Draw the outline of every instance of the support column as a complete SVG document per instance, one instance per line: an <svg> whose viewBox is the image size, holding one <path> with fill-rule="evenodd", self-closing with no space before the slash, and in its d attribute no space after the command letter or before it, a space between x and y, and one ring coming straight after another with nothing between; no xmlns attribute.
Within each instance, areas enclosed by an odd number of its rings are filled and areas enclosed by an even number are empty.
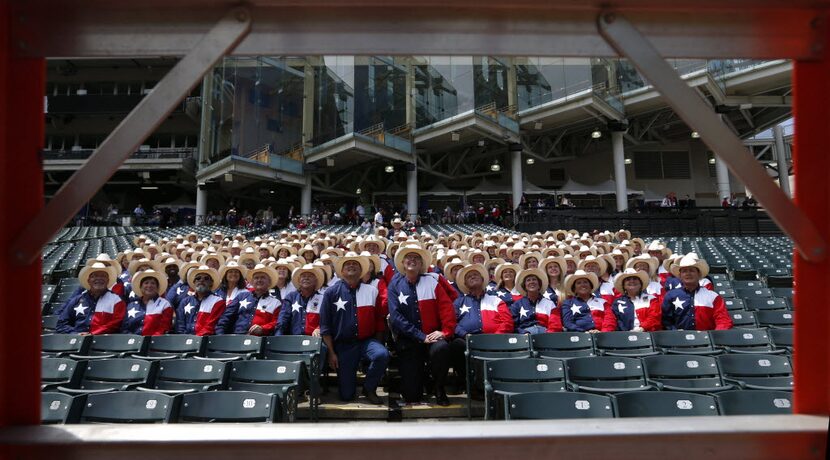
<svg viewBox="0 0 830 460"><path fill-rule="evenodd" d="M0 322L0 420L0 427L15 425L38 425L40 421L40 353L41 347L40 315L41 257L36 257L31 263L21 263L13 257L13 242L43 208L43 174L40 151L43 145L44 125L45 61L41 58L15 58L11 37L10 2L0 2L0 49L0 215L7 217L0 230L0 291L8 293L14 292L14 301L0 302L0 310L7 320ZM19 45L15 38L14 47ZM43 247L37 247L38 254ZM25 456L21 449L19 456Z"/></svg>
<svg viewBox="0 0 830 460"><path fill-rule="evenodd" d="M300 215L307 218L311 213L312 194L311 181L311 177L307 172L305 178L306 182L302 189L301 194L301 198Z"/></svg>
<svg viewBox="0 0 830 460"><path fill-rule="evenodd" d="M314 106L315 102L314 93L314 68L308 61L304 66L303 97L302 122L302 141L305 146L310 146L313 137L314 129ZM306 58L307 60L312 58Z"/></svg>
<svg viewBox="0 0 830 460"><path fill-rule="evenodd" d="M406 94L405 113L405 121L410 127L414 131L416 123L416 98L417 90L415 86L415 73L414 69L415 59L414 57L409 57L405 58L402 58L406 67L405 90Z"/></svg>
<svg viewBox="0 0 830 460"><path fill-rule="evenodd" d="M719 199L719 204L725 198L729 199L731 196L731 188L730 184L729 171L725 161L720 158L716 157L716 161L715 165L716 171L716 175L717 191Z"/></svg>
<svg viewBox="0 0 830 460"><path fill-rule="evenodd" d="M196 204L196 212L195 225L206 225L207 208L208 192L201 186L197 185Z"/></svg>
<svg viewBox="0 0 830 460"><path fill-rule="evenodd" d="M623 139L624 131L612 131L611 136L613 153L614 175L616 186L616 208L618 212L623 212L628 210L627 186L627 180L625 168L624 145Z"/></svg>
<svg viewBox="0 0 830 460"><path fill-rule="evenodd" d="M506 78L507 88L508 104L516 111L512 113L518 113L517 72L515 64L515 58L510 58L506 58L505 64L508 66Z"/></svg>
<svg viewBox="0 0 830 460"><path fill-rule="evenodd" d="M407 166L406 177L407 175L407 209L411 219L414 221L417 217L418 213L418 206L417 169L417 163Z"/></svg>
<svg viewBox="0 0 830 460"><path fill-rule="evenodd" d="M792 197L789 181L789 169L784 138L783 126L777 125L773 129L774 139L775 143L774 154L777 163L779 184L781 189L788 197Z"/></svg>
<svg viewBox="0 0 830 460"><path fill-rule="evenodd" d="M202 86L201 111L200 132L200 136L198 148L198 153L197 170L209 163L210 154L213 154L214 138L213 107L214 71L210 70L204 75Z"/></svg>
<svg viewBox="0 0 830 460"><path fill-rule="evenodd" d="M511 162L511 185L513 205L513 223L515 227L519 222L519 208L521 201L523 188L522 177L522 145L519 143L514 143L509 146L509 151Z"/></svg>

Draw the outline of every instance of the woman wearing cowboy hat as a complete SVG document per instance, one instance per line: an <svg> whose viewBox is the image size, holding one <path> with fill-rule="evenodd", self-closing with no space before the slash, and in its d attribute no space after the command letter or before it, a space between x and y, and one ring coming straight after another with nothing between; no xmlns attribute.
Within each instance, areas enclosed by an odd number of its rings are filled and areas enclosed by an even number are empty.
<svg viewBox="0 0 830 460"><path fill-rule="evenodd" d="M619 274L615 280L615 289L622 293L612 302L612 310L617 319L617 331L651 332L662 329L662 314L660 298L645 292L650 278L646 272L630 268Z"/></svg>
<svg viewBox="0 0 830 460"><path fill-rule="evenodd" d="M383 278L379 268L381 264L380 259L377 255L373 255L365 251L360 253L360 256L368 258L369 264L369 270L362 279L363 283L371 285L377 289L380 300L380 314L385 324L388 314L388 286Z"/></svg>
<svg viewBox="0 0 830 460"><path fill-rule="evenodd" d="M704 260L693 257L693 254L687 254L671 267L672 274L681 280L681 287L670 291L665 295L662 305L662 320L663 328L667 330L723 330L733 328L733 323L722 298L715 292L700 286L700 280L708 275L709 267Z"/></svg>
<svg viewBox="0 0 830 460"><path fill-rule="evenodd" d="M78 278L84 291L71 299L60 314L56 329L56 333L72 333L84 335L91 334L108 334L117 332L125 314L125 302L108 288L118 277L117 267L101 262L96 262L81 268Z"/></svg>
<svg viewBox="0 0 830 460"><path fill-rule="evenodd" d="M495 277L497 284L496 295L498 296L509 306L520 299L522 295L516 286L516 276L521 270L518 265L511 263L505 263L497 267L495 271Z"/></svg>
<svg viewBox="0 0 830 460"><path fill-rule="evenodd" d="M616 330L616 318L613 312L604 299L594 294L599 285L598 279L594 273L579 270L565 278L565 291L570 297L563 302L561 309L562 322L564 330L571 331L595 333Z"/></svg>
<svg viewBox="0 0 830 460"><path fill-rule="evenodd" d="M120 334L133 334L147 336L163 335L171 330L174 310L170 303L160 294L167 289L167 276L156 270L147 270L138 273L133 277L132 284L139 293L136 299L129 303L126 308L126 313L120 327Z"/></svg>
<svg viewBox="0 0 830 460"><path fill-rule="evenodd" d="M608 264L603 256L587 256L578 264L578 269L595 274L598 280L599 284L595 294L603 298L608 306L617 295L614 291L613 285L608 274Z"/></svg>
<svg viewBox="0 0 830 460"><path fill-rule="evenodd" d="M524 334L535 334L558 331L562 330L561 321L555 302L543 295L547 289L547 276L542 270L536 268L523 270L519 274L516 281L517 287L523 296L511 305L510 309L517 333Z"/></svg>
<svg viewBox="0 0 830 460"><path fill-rule="evenodd" d="M225 308L225 301L212 293L219 287L219 275L215 270L206 265L200 265L187 271L187 284L192 290L187 293L176 307L175 318L175 333L180 334L192 334L202 336L215 334L217 322L224 312Z"/></svg>
<svg viewBox="0 0 830 460"><path fill-rule="evenodd" d="M454 301L459 297L464 295L463 294L457 283L456 275L465 264L460 258L456 258L451 261L445 265L445 277L454 290L456 295Z"/></svg>
<svg viewBox="0 0 830 460"><path fill-rule="evenodd" d="M234 261L230 261L220 269L219 273L220 281L220 285L215 294L221 298L223 298L228 306L241 294L248 291L246 277L247 270Z"/></svg>
<svg viewBox="0 0 830 460"><path fill-rule="evenodd" d="M291 281L291 273L296 266L296 265L286 259L284 260L279 260L270 267L275 270L276 278L274 281L274 285L271 289L274 291L271 293L279 299L282 299L290 293L296 290L296 288Z"/></svg>
<svg viewBox="0 0 830 460"><path fill-rule="evenodd" d="M497 267L507 262L503 259L499 258L492 258L487 261L484 265L486 270L488 274L488 278L486 280L486 288L487 292L495 295L496 290L497 292L498 286L497 279L495 278L495 274Z"/></svg>
<svg viewBox="0 0 830 460"><path fill-rule="evenodd" d="M281 299L271 294L270 290L275 287L277 276L275 270L259 263L253 270L246 272L253 286L253 291L242 290L231 303L227 304L227 308L217 323L216 334L243 334L259 336L273 335L282 304Z"/></svg>
<svg viewBox="0 0 830 460"><path fill-rule="evenodd" d="M564 299L565 295L562 287L565 275L565 260L559 257L546 257L540 264L540 268L547 276L548 287L543 295L548 299L554 302L558 307Z"/></svg>
<svg viewBox="0 0 830 460"><path fill-rule="evenodd" d="M626 269L632 269L645 272L649 278L645 291L649 294L658 297L661 303L666 291L656 275L658 263L657 259L646 255L641 255L629 259L626 265Z"/></svg>

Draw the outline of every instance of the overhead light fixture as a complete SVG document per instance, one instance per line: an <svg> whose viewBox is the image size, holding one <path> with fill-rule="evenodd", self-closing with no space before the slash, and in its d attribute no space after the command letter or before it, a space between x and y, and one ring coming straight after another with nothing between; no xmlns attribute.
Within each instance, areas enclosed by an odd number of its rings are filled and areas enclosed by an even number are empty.
<svg viewBox="0 0 830 460"><path fill-rule="evenodd" d="M602 135L602 133L598 130L600 129L596 129L591 133L591 137L594 139L597 139L601 137Z"/></svg>
<svg viewBox="0 0 830 460"><path fill-rule="evenodd" d="M386 165L384 169L386 173L392 173L395 171L394 166L395 165L390 164L388 165Z"/></svg>
<svg viewBox="0 0 830 460"><path fill-rule="evenodd" d="M495 172L499 172L501 168L499 163L497 159L490 167L491 171Z"/></svg>
<svg viewBox="0 0 830 460"><path fill-rule="evenodd" d="M451 135L451 140L454 142L456 142L460 140L460 134L457 132L452 132Z"/></svg>
<svg viewBox="0 0 830 460"><path fill-rule="evenodd" d="M485 140L482 139L478 141L478 146L480 147L484 147L486 144Z"/></svg>
<svg viewBox="0 0 830 460"><path fill-rule="evenodd" d="M535 159L533 158L527 158L526 160L526 164L529 165L533 165L535 163Z"/></svg>
<svg viewBox="0 0 830 460"><path fill-rule="evenodd" d="M359 195L363 192L362 191L361 188L357 188L355 193Z"/></svg>
<svg viewBox="0 0 830 460"><path fill-rule="evenodd" d="M536 123L535 121L534 128L536 130L541 130L543 127L543 123L539 121L537 121Z"/></svg>
<svg viewBox="0 0 830 460"><path fill-rule="evenodd" d="M270 194L275 194L276 193L275 190L270 190Z"/></svg>
<svg viewBox="0 0 830 460"><path fill-rule="evenodd" d="M224 181L227 182L232 182L233 180L233 175L230 173L225 173L224 176Z"/></svg>
<svg viewBox="0 0 830 460"><path fill-rule="evenodd" d="M696 138L694 139L700 138L700 134L696 131L692 131L691 134L691 138Z"/></svg>
<svg viewBox="0 0 830 460"><path fill-rule="evenodd" d="M716 164L716 159L713 157L708 160L709 164L713 165Z"/></svg>
<svg viewBox="0 0 830 460"><path fill-rule="evenodd" d="M768 162L769 166L774 168L778 166L778 163L776 162Z"/></svg>
<svg viewBox="0 0 830 460"><path fill-rule="evenodd" d="M328 157L330 158L326 158L326 166L329 167L334 167L335 165L335 161L333 157Z"/></svg>
<svg viewBox="0 0 830 460"><path fill-rule="evenodd" d="M632 164L633 160L629 158L625 158L624 163L624 164L628 165Z"/></svg>
<svg viewBox="0 0 830 460"><path fill-rule="evenodd" d="M141 190L157 190L160 188L157 186L141 186Z"/></svg>

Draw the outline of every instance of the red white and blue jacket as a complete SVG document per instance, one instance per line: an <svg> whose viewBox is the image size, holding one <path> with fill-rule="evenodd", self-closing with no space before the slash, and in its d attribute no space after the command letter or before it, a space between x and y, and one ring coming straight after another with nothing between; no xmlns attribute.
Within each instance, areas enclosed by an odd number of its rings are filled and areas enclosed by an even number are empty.
<svg viewBox="0 0 830 460"><path fill-rule="evenodd" d="M247 334L252 325L259 325L263 330L262 335L273 335L276 327L278 317L280 313L282 302L279 298L269 293L261 297L250 291L244 290L228 305L218 321L216 327L216 334Z"/></svg>
<svg viewBox="0 0 830 460"><path fill-rule="evenodd" d="M604 332L616 330L616 317L607 302L601 297L593 295L587 302L575 296L571 297L564 301L561 307L561 311L562 323L564 330L571 331L583 332L595 329Z"/></svg>
<svg viewBox="0 0 830 460"><path fill-rule="evenodd" d="M646 288L646 293L653 295L657 297L660 297L662 302L662 298L665 294L667 292L664 286L660 282L656 281L651 281Z"/></svg>
<svg viewBox="0 0 830 460"><path fill-rule="evenodd" d="M120 333L141 335L148 336L163 335L167 333L171 330L173 319L173 306L163 297L159 296L145 305L140 298L129 303L126 308L126 312L120 328Z"/></svg>
<svg viewBox="0 0 830 460"><path fill-rule="evenodd" d="M448 295L445 287L440 284L442 276L432 273L420 274L416 284L411 284L405 276L399 274L394 277L388 289L390 318L392 330L400 337L422 343L427 334L440 330L447 340L451 339L454 333L457 321L452 301Z"/></svg>
<svg viewBox="0 0 830 460"><path fill-rule="evenodd" d="M126 304L128 295L127 288L129 286L129 282L125 283L120 280L120 277L108 290L122 298ZM54 312L55 315L59 315L67 306L70 302L74 302L74 298L82 294L87 291L80 285L73 293L67 301Z"/></svg>
<svg viewBox="0 0 830 460"><path fill-rule="evenodd" d="M455 336L463 338L468 334L475 334L512 333L514 329L514 324L509 308L499 297L485 293L480 299L470 295L464 295L455 300L453 306L456 314L457 322L455 329Z"/></svg>
<svg viewBox="0 0 830 460"><path fill-rule="evenodd" d="M594 294L601 297L607 302L605 303L610 304L619 293L615 291L613 283L600 279L600 286Z"/></svg>
<svg viewBox="0 0 830 460"><path fill-rule="evenodd" d="M665 295L662 305L662 323L665 330L720 330L731 329L733 325L732 319L728 313L723 299L715 292L700 286L691 293L683 288L671 290Z"/></svg>
<svg viewBox="0 0 830 460"><path fill-rule="evenodd" d="M369 339L377 333L385 330L385 317L382 313L381 300L377 289L370 284L360 283L353 289L346 281L341 280L334 285L329 287L323 295L320 311L320 330L322 336L331 336L334 341L351 341Z"/></svg>
<svg viewBox="0 0 830 460"><path fill-rule="evenodd" d="M274 335L312 335L313 331L319 327L320 323L320 310L322 302L323 293L319 291L315 291L309 298L304 298L299 291L294 291L286 296L283 300Z"/></svg>
<svg viewBox="0 0 830 460"><path fill-rule="evenodd" d="M387 285L389 284L394 276L397 272L393 264L389 262L389 261L386 255L379 255L381 265L380 270Z"/></svg>
<svg viewBox="0 0 830 460"><path fill-rule="evenodd" d="M552 332L556 330L562 331L561 319L558 315L556 303L541 295L536 302L532 301L529 297L525 296L516 301L509 307L511 312L516 332L522 334L529 333L528 329L534 326L540 326Z"/></svg>
<svg viewBox="0 0 830 460"><path fill-rule="evenodd" d="M224 300L214 294L210 294L200 302L194 293L184 297L176 308L175 328L175 332L179 334L190 334L202 336L215 334L216 324L224 312L226 306Z"/></svg>
<svg viewBox="0 0 830 460"><path fill-rule="evenodd" d="M388 285L383 278L376 278L367 283L369 284L377 289L380 301L380 314L384 321L384 325L386 324L386 319L388 315L389 311L388 302ZM384 331L386 327L384 326Z"/></svg>
<svg viewBox="0 0 830 460"><path fill-rule="evenodd" d="M60 315L56 328L56 333L77 333L88 332L92 334L109 334L118 332L125 313L126 304L119 295L107 290L98 299L94 299L87 291L83 291L68 302Z"/></svg>
<svg viewBox="0 0 830 460"><path fill-rule="evenodd" d="M623 294L614 299L611 305L617 321L617 325L616 329L620 331L630 331L636 327L640 327L647 332L662 330L662 308L661 299L644 291L639 297L631 298L627 294Z"/></svg>
<svg viewBox="0 0 830 460"><path fill-rule="evenodd" d="M514 287L511 291L504 287L496 287L496 295L502 299L508 306L522 298L521 293Z"/></svg>
<svg viewBox="0 0 830 460"><path fill-rule="evenodd" d="M181 280L169 287L165 296L165 297L171 305L175 307L178 306L182 299L190 295L193 295L193 293L190 289L185 280Z"/></svg>
<svg viewBox="0 0 830 460"><path fill-rule="evenodd" d="M664 284L664 288L665 292L667 292L676 289L682 288L682 283L680 279L673 276L669 276L666 280ZM700 286L706 288L710 290L714 290L714 286L712 282L707 278L701 278L699 281Z"/></svg>

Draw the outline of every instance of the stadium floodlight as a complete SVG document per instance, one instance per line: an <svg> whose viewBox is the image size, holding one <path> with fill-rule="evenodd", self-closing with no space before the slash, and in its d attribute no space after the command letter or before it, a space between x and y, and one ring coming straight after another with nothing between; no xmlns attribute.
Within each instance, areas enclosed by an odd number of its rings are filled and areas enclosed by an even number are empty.
<svg viewBox="0 0 830 460"><path fill-rule="evenodd" d="M384 169L386 173L393 173L395 170L394 165L390 164L387 164Z"/></svg>
<svg viewBox="0 0 830 460"><path fill-rule="evenodd" d="M600 129L594 129L592 133L591 132L591 136L593 139L597 139L601 137L602 135L601 131L598 130Z"/></svg>
<svg viewBox="0 0 830 460"><path fill-rule="evenodd" d="M629 165L633 163L632 159L630 158L625 158L624 163L624 164Z"/></svg>
<svg viewBox="0 0 830 460"><path fill-rule="evenodd" d="M360 195L362 193L362 189L361 188L357 188L355 193L358 195Z"/></svg>
<svg viewBox="0 0 830 460"><path fill-rule="evenodd" d="M714 165L716 163L716 159L713 157L711 158L709 158L708 163Z"/></svg>
<svg viewBox="0 0 830 460"><path fill-rule="evenodd" d="M499 172L501 168L499 163L496 159L490 167L491 171L495 172Z"/></svg>
<svg viewBox="0 0 830 460"><path fill-rule="evenodd" d="M460 139L460 134L457 132L452 132L451 135L451 140L454 142L458 142Z"/></svg>

